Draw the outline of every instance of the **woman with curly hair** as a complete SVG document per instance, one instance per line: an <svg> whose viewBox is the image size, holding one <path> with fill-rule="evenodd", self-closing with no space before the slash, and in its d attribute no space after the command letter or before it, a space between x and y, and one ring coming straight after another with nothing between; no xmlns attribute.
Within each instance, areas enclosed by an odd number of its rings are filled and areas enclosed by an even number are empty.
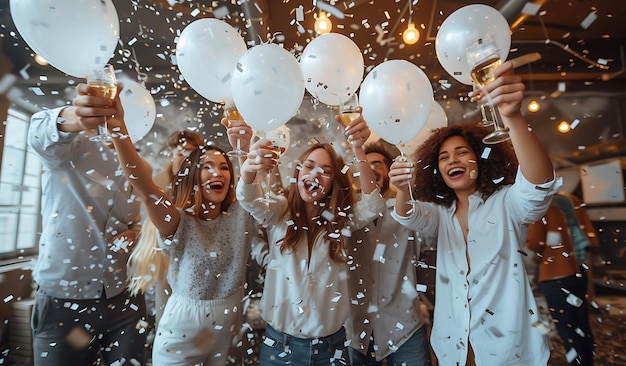
<svg viewBox="0 0 626 366"><path fill-rule="evenodd" d="M290 364L318 366L327 365L349 365L344 323L348 317L350 302L348 287L349 266L348 261L347 238L352 230L362 227L376 218L384 209L384 202L376 186L374 175L366 160L362 145L371 132L360 116L346 128L346 133L354 143L357 157L364 161L355 165L360 173L361 199L356 201L350 178L343 169L344 162L331 145L326 143L314 143L301 156L294 171L286 196L276 196L274 204L257 201L263 194L261 188L255 181L258 172L270 169L277 164L276 153L269 148L271 140L261 139L254 144L241 168L241 176L237 188L237 197L243 207L261 224L267 229L269 250L264 288L260 304L262 317L266 322L265 338L260 351L260 366L276 366Z"/></svg>
<svg viewBox="0 0 626 366"><path fill-rule="evenodd" d="M437 240L437 257L436 300L431 343L440 365L546 365L549 357L548 340L538 326L540 319L523 263L524 247L529 224L542 217L549 207L552 196L561 186L561 179L556 179L549 156L521 114L524 85L519 76L514 75L511 62L506 62L495 71L496 80L473 95L471 100L485 103L488 96L498 108L510 135L510 142L487 146L481 142L489 130L465 124L436 129L415 154L416 165L406 160L394 162L389 177L398 188L394 217L401 223ZM410 196L408 181L416 181L413 195L420 201L413 205L406 203Z"/></svg>

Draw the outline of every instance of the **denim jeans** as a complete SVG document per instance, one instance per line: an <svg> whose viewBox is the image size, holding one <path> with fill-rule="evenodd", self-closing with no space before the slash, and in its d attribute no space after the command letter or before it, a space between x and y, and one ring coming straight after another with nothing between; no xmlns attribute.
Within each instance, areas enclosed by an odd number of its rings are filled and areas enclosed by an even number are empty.
<svg viewBox="0 0 626 366"><path fill-rule="evenodd" d="M393 353L389 354L385 359L388 366L414 366L431 365L430 354L425 328L423 327L415 332L406 342ZM373 348L374 342L370 342L370 346L366 356L355 349L350 348L349 353L352 366L383 366L382 361L376 361L375 352Z"/></svg>
<svg viewBox="0 0 626 366"><path fill-rule="evenodd" d="M347 353L345 328L342 327L339 331L329 336L320 338L310 338L306 339L294 337L290 335L276 330L268 324L266 326L264 341L261 348L260 361L260 366L282 366L286 365L297 366L350 366L349 358Z"/></svg>

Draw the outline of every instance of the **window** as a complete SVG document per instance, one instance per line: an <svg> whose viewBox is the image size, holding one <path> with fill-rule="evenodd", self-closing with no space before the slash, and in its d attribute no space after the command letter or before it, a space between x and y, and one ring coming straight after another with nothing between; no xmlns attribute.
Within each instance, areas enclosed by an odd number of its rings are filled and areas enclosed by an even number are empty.
<svg viewBox="0 0 626 366"><path fill-rule="evenodd" d="M27 136L29 124L29 116L9 108L6 124L5 135L3 139L4 145L0 170L0 258L15 258L19 256L32 254L36 253L40 230L40 199L41 195L40 182L41 164L37 156L27 145Z"/></svg>

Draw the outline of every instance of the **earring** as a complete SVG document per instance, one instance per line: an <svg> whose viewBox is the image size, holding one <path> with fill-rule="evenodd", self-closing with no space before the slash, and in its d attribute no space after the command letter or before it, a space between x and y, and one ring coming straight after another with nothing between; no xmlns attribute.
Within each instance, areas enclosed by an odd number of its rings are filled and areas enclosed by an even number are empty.
<svg viewBox="0 0 626 366"><path fill-rule="evenodd" d="M469 175L470 179L476 179L477 177L477 171L475 169L471 169Z"/></svg>

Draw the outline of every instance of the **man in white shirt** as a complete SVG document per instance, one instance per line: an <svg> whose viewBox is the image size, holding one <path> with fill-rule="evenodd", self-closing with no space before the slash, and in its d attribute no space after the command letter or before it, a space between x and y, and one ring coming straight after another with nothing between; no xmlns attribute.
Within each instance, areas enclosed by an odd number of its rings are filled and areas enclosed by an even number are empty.
<svg viewBox="0 0 626 366"><path fill-rule="evenodd" d="M104 364L110 365L118 363L145 364L146 308L143 296L131 297L126 291L126 264L139 224L139 202L134 201L130 185L125 179L112 148L100 142L90 142L87 135L95 133L95 128L108 112L105 105L102 109L81 107L90 97L86 88L80 91L72 106L39 112L32 116L28 141L39 157L44 167L42 178L42 232L39 245L39 257L33 273L37 288L32 320L34 356L35 365L92 365L100 352Z"/></svg>

